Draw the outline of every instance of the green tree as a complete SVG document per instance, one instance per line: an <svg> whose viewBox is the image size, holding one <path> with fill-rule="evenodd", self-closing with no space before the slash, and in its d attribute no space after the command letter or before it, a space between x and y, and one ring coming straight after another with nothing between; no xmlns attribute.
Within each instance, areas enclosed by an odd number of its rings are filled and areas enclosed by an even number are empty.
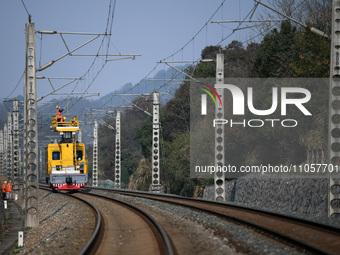
<svg viewBox="0 0 340 255"><path fill-rule="evenodd" d="M257 76L262 78L267 77L279 77L283 78L288 77L292 77L293 73L290 65L294 51L293 46L295 42L296 28L289 23L291 22L285 21L281 23L280 32L275 28L267 35L266 35L261 43L257 54L255 58L254 65L254 70Z"/></svg>
<svg viewBox="0 0 340 255"><path fill-rule="evenodd" d="M308 30L306 30L302 33L298 33L295 38L296 38L293 47L294 52L292 56L292 61L290 65L293 71L293 77L311 77L316 78L329 77L330 55L330 40L328 40L315 34Z"/></svg>
<svg viewBox="0 0 340 255"><path fill-rule="evenodd" d="M258 51L259 45L255 43L250 43L245 49L240 41L232 41L229 45L225 47L224 53L225 57L225 77L242 77L244 78L253 76L253 71L254 59L255 55Z"/></svg>

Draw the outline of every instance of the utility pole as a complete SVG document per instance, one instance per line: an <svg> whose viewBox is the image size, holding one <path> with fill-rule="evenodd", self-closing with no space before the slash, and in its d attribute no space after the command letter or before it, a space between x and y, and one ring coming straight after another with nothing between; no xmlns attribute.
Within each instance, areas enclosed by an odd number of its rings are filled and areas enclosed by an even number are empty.
<svg viewBox="0 0 340 255"><path fill-rule="evenodd" d="M340 10L340 0L333 0L332 5L332 20L331 43L330 77L329 100L329 115L328 146L328 155L329 159L328 163L339 166L340 160L340 153L339 149L340 143L340 138L337 134L340 129L340 119L339 121L340 108L338 105L340 98L339 92L340 86L340 62L339 58L340 54L340 48L338 47L340 44L340 39L338 35L338 31L340 30L340 25L338 21L340 20L340 12L337 11ZM332 175L332 173L329 173L328 198L328 216L331 216L333 214L340 214L340 208L333 208L331 203L334 200L340 199L340 194L333 194L331 190L332 186L336 185L340 185L340 179L335 180Z"/></svg>
<svg viewBox="0 0 340 255"><path fill-rule="evenodd" d="M217 169L218 166L223 167L225 164L224 136L224 124L216 124L215 129L215 168ZM223 171L218 171L214 173L215 196L215 200L219 202L225 202L225 175ZM224 55L218 52L216 62L216 85L221 84L224 84ZM224 105L216 104L215 109L215 119L224 119ZM222 104L224 104L224 97L223 88L218 88L217 89L215 85L215 88L222 101Z"/></svg>
<svg viewBox="0 0 340 255"><path fill-rule="evenodd" d="M121 128L120 119L120 115L121 117L120 111L121 110L117 109L116 114L116 127L115 146L116 150L115 151L115 184L116 188L121 188L121 137L120 126Z"/></svg>
<svg viewBox="0 0 340 255"><path fill-rule="evenodd" d="M12 155L13 163L13 169L12 173L13 187L14 194L18 195L19 193L19 178L20 174L19 157L19 112L18 99L15 98L13 101L13 144L12 142L13 148L13 157Z"/></svg>
<svg viewBox="0 0 340 255"><path fill-rule="evenodd" d="M94 121L94 130L93 153L93 161L92 186L97 187L98 185L98 129L98 123L96 118Z"/></svg>
<svg viewBox="0 0 340 255"><path fill-rule="evenodd" d="M38 180L38 144L37 111L36 68L35 36L35 24L30 22L26 24L26 63L24 95L25 95L26 99L24 103L25 107L24 115L26 116L26 139L24 142L26 150L25 161L26 159L26 184L25 195L26 221L25 223L26 227L34 227L39 225L38 192L39 185Z"/></svg>
<svg viewBox="0 0 340 255"><path fill-rule="evenodd" d="M159 150L160 152L159 135L160 123L159 116L160 118L159 111L159 92L154 90L153 95L153 131L152 152L152 178L151 191L159 193L160 191L161 193L160 174L160 156Z"/></svg>
<svg viewBox="0 0 340 255"><path fill-rule="evenodd" d="M7 115L7 163L7 179L12 181L13 170L12 151L12 137L13 133L12 124L12 116L11 112L8 112Z"/></svg>

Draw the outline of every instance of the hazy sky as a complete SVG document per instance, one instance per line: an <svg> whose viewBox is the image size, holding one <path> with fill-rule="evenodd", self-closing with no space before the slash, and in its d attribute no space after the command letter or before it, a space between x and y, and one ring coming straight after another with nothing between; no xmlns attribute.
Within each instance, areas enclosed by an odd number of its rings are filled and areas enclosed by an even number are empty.
<svg viewBox="0 0 340 255"><path fill-rule="evenodd" d="M156 62L170 56L180 49L179 53L167 60L170 61L198 59L203 48L207 45L216 45L239 25L235 23L222 25L209 23L192 42L182 49L206 23L224 0L116 0L91 0L60 0L56 1L46 0L24 0L27 10L32 16L32 21L35 25L36 30L53 30L65 32L87 32L104 33L106 28L109 6L115 5L112 33L109 46L109 54L142 54L134 60L126 60L107 62L101 72L97 75L105 62L105 58L98 58L91 67L94 57L67 56L50 67L37 74L37 76L56 77L81 77L89 70L83 81L71 84L57 93L74 92L79 93L88 88L88 92L101 93L102 96L119 88L129 82L136 84L141 80L156 66ZM8 97L18 83L24 71L25 65L25 24L29 19L21 0L1 0L0 8L1 51L2 55L1 68L1 91L0 98ZM44 35L36 34L36 52L37 68L65 54L67 50L60 35ZM253 0L226 0L221 8L216 13L212 20L225 20L244 19L254 6ZM257 34L249 29L237 31L223 42L222 47L228 44L233 40L245 41ZM93 37L82 35L63 35L68 47L72 50ZM74 54L97 54L103 37L100 37ZM52 91L52 87L47 80L37 80L38 97L43 96ZM23 93L23 80L21 80L17 88L10 97L16 96ZM52 84L56 89L68 82L64 80L52 80ZM151 77L158 72L167 68L164 64L160 64L150 75ZM105 54L107 50L108 38L106 38L100 54ZM257 12L261 12L263 8L258 8Z"/></svg>

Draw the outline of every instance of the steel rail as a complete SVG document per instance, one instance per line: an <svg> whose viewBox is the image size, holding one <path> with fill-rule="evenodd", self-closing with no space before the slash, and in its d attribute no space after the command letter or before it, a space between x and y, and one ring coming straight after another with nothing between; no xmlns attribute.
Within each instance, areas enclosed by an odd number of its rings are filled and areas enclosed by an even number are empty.
<svg viewBox="0 0 340 255"><path fill-rule="evenodd" d="M233 209L242 210L258 214L265 215L269 217L274 217L301 226L301 225L329 233L335 234L340 236L340 228L311 221L295 217L266 211L258 209L244 207L239 205L235 205L225 204L213 201L201 200L191 198L187 198L171 195L153 194L146 192L128 191L124 190L106 189L90 187L86 187L96 190L103 190L134 197L140 197L153 200L190 208L196 210L201 211L236 222L240 224L249 226L255 229L258 229L267 234L274 236L280 240L282 240L303 248L308 251L320 254L334 254L326 250L315 245L293 237L271 228L257 224L257 223L249 220L245 220L238 217L228 215L228 212L222 213L214 211L212 207L208 209L202 208L197 205L190 205L186 203L191 202L221 207L225 209ZM171 201L169 199L182 201L181 202Z"/></svg>
<svg viewBox="0 0 340 255"><path fill-rule="evenodd" d="M162 226L149 214L145 211L137 207L125 202L112 198L96 194L87 193L81 192L78 193L80 194L97 197L102 198L121 205L136 213L141 216L143 220L147 222L149 226L153 226L152 231L154 232L155 236L160 236L161 240L157 239L161 254L166 254L171 255L175 254L174 249L168 236Z"/></svg>
<svg viewBox="0 0 340 255"><path fill-rule="evenodd" d="M102 231L101 231L104 227L104 221L102 220L102 216L98 209L90 203L80 198L73 196L70 194L65 193L61 193L57 192L60 194L71 197L80 201L86 204L91 208L94 213L96 220L96 225L94 230L89 240L83 248L79 253L79 255L83 255L94 254L98 247L97 246L99 240L101 239L102 235ZM46 190L46 191L55 192L50 187L49 189L48 185L43 185L43 187L40 183L39 188L39 189Z"/></svg>

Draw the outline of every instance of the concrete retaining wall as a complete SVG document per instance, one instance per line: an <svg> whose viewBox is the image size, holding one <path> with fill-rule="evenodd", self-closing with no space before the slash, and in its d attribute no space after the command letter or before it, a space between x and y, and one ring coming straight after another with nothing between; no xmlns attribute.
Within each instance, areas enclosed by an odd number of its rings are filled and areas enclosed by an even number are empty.
<svg viewBox="0 0 340 255"><path fill-rule="evenodd" d="M261 208L267 210L280 212L286 214L300 214L311 215L319 217L328 217L328 179L324 178L307 178L303 177L299 178L247 176L227 182L226 185L226 202L231 202L251 207ZM214 199L214 186L209 186L205 188L203 198L211 200Z"/></svg>

